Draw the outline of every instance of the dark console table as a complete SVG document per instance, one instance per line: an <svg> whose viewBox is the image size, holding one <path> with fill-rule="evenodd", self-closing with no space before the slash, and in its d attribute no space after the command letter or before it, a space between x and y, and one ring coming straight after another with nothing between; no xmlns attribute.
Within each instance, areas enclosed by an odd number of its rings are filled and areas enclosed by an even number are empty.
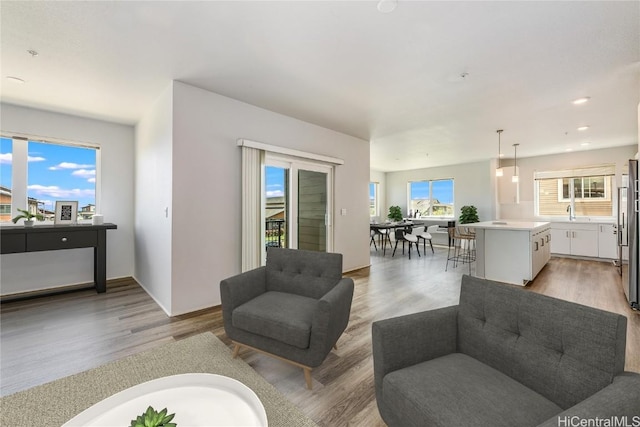
<svg viewBox="0 0 640 427"><path fill-rule="evenodd" d="M76 225L36 225L32 227L8 226L0 227L0 253L5 254L70 249L92 247L94 248L94 279L95 287L98 293L106 292L106 230L118 228L115 224L106 223L101 225L82 224Z"/></svg>

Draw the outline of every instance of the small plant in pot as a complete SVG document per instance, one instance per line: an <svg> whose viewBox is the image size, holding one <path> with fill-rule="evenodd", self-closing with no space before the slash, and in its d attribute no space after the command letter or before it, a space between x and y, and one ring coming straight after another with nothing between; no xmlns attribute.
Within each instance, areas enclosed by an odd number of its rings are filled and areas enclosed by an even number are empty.
<svg viewBox="0 0 640 427"><path fill-rule="evenodd" d="M461 209L461 214L459 218L459 224L467 224L479 222L478 212L476 207L472 205L468 206L463 206Z"/></svg>
<svg viewBox="0 0 640 427"><path fill-rule="evenodd" d="M135 419L131 421L130 427L177 427L176 423L171 422L176 414L167 415L167 408L166 408L159 412L154 409L153 407L149 406L146 411L139 416Z"/></svg>
<svg viewBox="0 0 640 427"><path fill-rule="evenodd" d="M34 225L34 218L39 221L44 221L44 216L39 213L34 214L26 210L22 209L18 209L16 210L21 213L13 218L12 217L12 221L15 225L20 219L24 219L24 227L30 227Z"/></svg>
<svg viewBox="0 0 640 427"><path fill-rule="evenodd" d="M403 217L401 208L398 206L390 206L389 209L388 219L389 219L396 222L401 221L402 221Z"/></svg>

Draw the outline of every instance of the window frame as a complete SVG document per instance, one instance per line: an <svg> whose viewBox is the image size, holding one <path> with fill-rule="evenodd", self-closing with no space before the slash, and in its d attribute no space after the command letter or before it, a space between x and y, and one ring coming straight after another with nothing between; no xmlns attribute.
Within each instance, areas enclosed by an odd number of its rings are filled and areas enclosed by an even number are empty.
<svg viewBox="0 0 640 427"><path fill-rule="evenodd" d="M616 179L616 163L604 163L602 164L573 166L565 169L547 170L534 170L533 176L534 180L534 217L543 220L552 221L565 217L571 213L572 218L594 220L609 220L615 217L615 212L617 201L617 195L615 191ZM593 190L585 187L590 179L597 179L605 185L602 192L598 189L598 193L604 193L604 197L591 197L589 193ZM566 181L570 198L565 197L564 185Z"/></svg>
<svg viewBox="0 0 640 427"><path fill-rule="evenodd" d="M455 178L442 178L440 179L429 179L410 181L407 182L407 209L413 211L412 200L412 183L429 183L429 202L428 215L421 214L421 217L428 218L455 218ZM441 182L444 181L451 182L451 194L452 200L451 207L452 215L434 215L433 212L434 205L433 200L433 184L436 182Z"/></svg>
<svg viewBox="0 0 640 427"><path fill-rule="evenodd" d="M576 177L562 178L558 178L558 202L562 202L567 203L571 202L571 190L570 193L570 197L564 199L564 180L566 179L570 180L569 186L575 188L575 184L573 180L580 180L582 197L577 197L574 192L573 199L574 201L585 202L585 203L594 202L611 201L611 193L607 184L607 179L610 179L610 176L602 175L595 175L593 176ZM603 178L604 197L584 197L585 193L585 179L590 179L593 178Z"/></svg>
<svg viewBox="0 0 640 427"><path fill-rule="evenodd" d="M29 209L28 183L28 172L29 168L28 153L30 142L82 148L95 150L95 192L94 197L95 213L101 213L101 145L96 143L80 142L48 137L44 138L27 134L11 133L0 131L0 137L12 140L12 154L18 152L17 156L13 155L11 164L12 170L11 193L12 191L11 206L11 218L15 216L17 209ZM78 219L78 223L91 223L92 220ZM53 224L53 219L45 219L44 224ZM5 224L11 223L11 219L0 223ZM24 201L22 195L24 195Z"/></svg>

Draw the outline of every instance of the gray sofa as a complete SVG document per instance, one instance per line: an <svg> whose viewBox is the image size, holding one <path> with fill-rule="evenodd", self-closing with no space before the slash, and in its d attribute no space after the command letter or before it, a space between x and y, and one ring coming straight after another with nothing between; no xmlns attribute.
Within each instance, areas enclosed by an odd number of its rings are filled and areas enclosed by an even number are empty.
<svg viewBox="0 0 640 427"><path fill-rule="evenodd" d="M312 388L311 369L320 365L334 346L348 324L354 288L353 279L342 277L342 254L326 253L272 247L268 248L266 266L255 269L221 281L221 299L225 332L235 345L234 358L242 346L272 355L303 368L308 389Z"/></svg>
<svg viewBox="0 0 640 427"><path fill-rule="evenodd" d="M583 419L622 417L629 423L640 422L640 374L624 372L626 333L626 317L620 315L545 296L515 287L463 275L459 305L375 322L372 327L374 372L377 404L382 417L389 426L501 426L518 427L535 426L556 427Z"/></svg>

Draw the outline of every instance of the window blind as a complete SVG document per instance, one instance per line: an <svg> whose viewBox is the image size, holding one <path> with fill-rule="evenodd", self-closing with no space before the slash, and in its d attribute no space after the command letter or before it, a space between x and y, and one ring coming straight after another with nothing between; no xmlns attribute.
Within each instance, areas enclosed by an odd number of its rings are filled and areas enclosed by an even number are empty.
<svg viewBox="0 0 640 427"><path fill-rule="evenodd" d="M603 176L610 176L615 175L615 164L607 164L603 165L599 165L552 171L534 171L534 180L549 179L571 178L578 177Z"/></svg>

